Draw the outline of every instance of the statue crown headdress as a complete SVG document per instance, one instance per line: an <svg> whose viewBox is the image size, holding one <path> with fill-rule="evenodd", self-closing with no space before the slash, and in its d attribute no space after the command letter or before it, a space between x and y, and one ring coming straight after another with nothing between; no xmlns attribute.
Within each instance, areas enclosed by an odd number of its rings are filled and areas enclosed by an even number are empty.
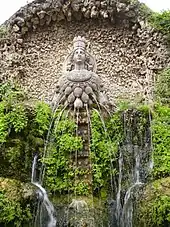
<svg viewBox="0 0 170 227"><path fill-rule="evenodd" d="M78 36L74 38L73 41L73 47L75 51L76 49L80 48L84 50L86 49L86 39L84 37Z"/></svg>

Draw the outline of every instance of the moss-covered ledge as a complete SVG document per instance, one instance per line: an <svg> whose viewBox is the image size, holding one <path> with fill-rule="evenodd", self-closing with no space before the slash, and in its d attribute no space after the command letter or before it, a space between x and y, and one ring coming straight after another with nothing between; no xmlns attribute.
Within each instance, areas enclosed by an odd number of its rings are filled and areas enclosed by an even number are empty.
<svg viewBox="0 0 170 227"><path fill-rule="evenodd" d="M138 204L137 214L138 214L136 218L135 219L137 226L142 227L156 227L161 226L161 227L165 226L169 226L170 222L170 177L166 177L168 178L164 178L154 181L147 185L143 192L142 198Z"/></svg>
<svg viewBox="0 0 170 227"><path fill-rule="evenodd" d="M32 212L33 214L32 208L33 202L33 198L35 198L34 193L34 189L32 185L28 183L23 183L20 181L14 179L4 178L0 177L0 226L6 226L4 227L13 226L19 227L20 226L24 226L27 222L32 220Z"/></svg>

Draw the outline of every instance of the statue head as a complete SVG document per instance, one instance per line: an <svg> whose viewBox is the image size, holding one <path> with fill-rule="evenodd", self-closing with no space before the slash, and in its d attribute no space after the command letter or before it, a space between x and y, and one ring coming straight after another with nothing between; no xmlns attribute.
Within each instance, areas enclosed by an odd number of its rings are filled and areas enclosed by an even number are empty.
<svg viewBox="0 0 170 227"><path fill-rule="evenodd" d="M80 48L79 48L75 50L73 54L73 62L76 64L80 64L78 65L83 64L84 64L86 59L86 55L84 50Z"/></svg>
<svg viewBox="0 0 170 227"><path fill-rule="evenodd" d="M71 71L75 69L75 65L82 65L84 69L88 70L89 71L96 71L96 63L94 57L92 57L92 55L87 52L86 47L86 40L84 37L78 36L73 39L73 49L70 54L66 57L63 67L63 71Z"/></svg>
<svg viewBox="0 0 170 227"><path fill-rule="evenodd" d="M75 37L73 41L73 54L72 59L75 64L79 64L80 65L85 63L86 57L85 50L86 52L86 41L84 37L77 36L79 37Z"/></svg>

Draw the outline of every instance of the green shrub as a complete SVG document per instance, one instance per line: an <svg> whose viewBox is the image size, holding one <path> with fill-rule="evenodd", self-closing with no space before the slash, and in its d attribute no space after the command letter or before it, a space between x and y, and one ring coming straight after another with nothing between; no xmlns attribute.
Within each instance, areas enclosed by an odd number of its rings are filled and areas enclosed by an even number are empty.
<svg viewBox="0 0 170 227"><path fill-rule="evenodd" d="M164 34L168 35L169 33L170 35L170 10L165 10L167 11L164 11L160 13L153 13L150 18L150 21L151 25L160 31Z"/></svg>
<svg viewBox="0 0 170 227"><path fill-rule="evenodd" d="M152 127L153 135L154 163L154 177L159 178L163 177L168 176L170 175L170 129L170 108L167 106L156 105L153 114L153 118Z"/></svg>
<svg viewBox="0 0 170 227"><path fill-rule="evenodd" d="M163 178L165 179L157 180L147 186L144 192L143 196L139 202L139 209L137 214L138 216L136 224L140 227L147 226L152 227L156 227L169 226L170 222L170 192L169 188L170 184L170 178Z"/></svg>
<svg viewBox="0 0 170 227"><path fill-rule="evenodd" d="M156 99L162 103L165 104L170 104L170 68L167 68L157 75L156 87L155 91L156 95Z"/></svg>
<svg viewBox="0 0 170 227"><path fill-rule="evenodd" d="M123 139L121 115L119 112L114 114L111 118L105 119L101 119L100 115L97 111L93 111L92 116L91 124L92 128L91 145L91 158L92 164L93 182L93 186L94 190L101 189L103 186L107 189L116 173L116 167L112 165L116 160L118 152L118 147L121 142Z"/></svg>
<svg viewBox="0 0 170 227"><path fill-rule="evenodd" d="M46 178L45 183L48 189L54 192L60 192L65 193L69 191L78 195L82 195L88 194L89 190L87 184L82 182L75 183L75 175L80 175L82 172L82 170L74 167L71 163L71 156L78 152L82 150L82 139L76 136L76 123L72 120L66 119L64 115L60 118L60 112L58 112L55 117L56 117L54 124L54 128L52 134L52 141L48 147L47 157L42 160L46 166ZM83 175L86 173L84 171Z"/></svg>
<svg viewBox="0 0 170 227"><path fill-rule="evenodd" d="M50 122L51 116L51 111L50 106L42 102L33 103L29 104L25 95L21 89L17 86L13 84L8 83L0 84L0 142L1 150L0 157L1 161L0 170L0 175L2 176L11 177L25 181L30 179L31 167L34 153L39 153L40 155L44 148L44 140L46 137Z"/></svg>
<svg viewBox="0 0 170 227"><path fill-rule="evenodd" d="M10 226L19 227L23 226L23 224L32 220L32 216L31 211L30 204L24 204L22 200L20 200L20 195L18 195L18 199L15 195L16 191L15 193L14 191L12 196L11 192L10 194L10 198L7 191L0 189L0 224L4 225L5 226ZM13 189L16 190L17 190L17 186L16 185L14 186L13 184Z"/></svg>
<svg viewBox="0 0 170 227"><path fill-rule="evenodd" d="M41 136L47 133L48 130L50 125L51 111L51 110L50 106L43 102L37 102L36 106L35 107L35 113L36 111L35 119L37 130L39 135L41 135Z"/></svg>

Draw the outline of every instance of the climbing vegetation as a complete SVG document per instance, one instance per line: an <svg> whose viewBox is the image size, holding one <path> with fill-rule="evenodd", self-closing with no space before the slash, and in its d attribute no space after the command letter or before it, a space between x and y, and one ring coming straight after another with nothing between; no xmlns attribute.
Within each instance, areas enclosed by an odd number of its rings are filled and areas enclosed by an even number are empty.
<svg viewBox="0 0 170 227"><path fill-rule="evenodd" d="M170 174L170 107L157 104L154 111L153 116L152 126L153 134L153 142L154 162L154 171L153 173L155 178L159 178L169 176Z"/></svg>
<svg viewBox="0 0 170 227"><path fill-rule="evenodd" d="M91 118L91 130L92 136L89 150L90 154L90 163L92 163L91 169L85 167L81 167L77 166L76 161L77 157L83 148L83 143L82 138L76 135L77 127L74 120L69 119L65 116L65 112L61 117L60 115L60 111L57 112L55 117L54 128L52 133L51 138L47 151L47 157L43 159L43 163L45 164L46 168L46 177L45 183L48 189L52 192L68 193L72 193L78 195L89 195L92 191L96 192L102 189L102 188L109 189L112 178L117 174L115 165L117 157L119 144L122 140L122 133L121 114L117 113L111 117L109 117L104 120L102 119L103 117L95 110L93 110ZM92 189L88 181L84 180L86 176L90 174L92 174L93 180L93 184Z"/></svg>
<svg viewBox="0 0 170 227"><path fill-rule="evenodd" d="M156 28L164 34L168 35L170 32L170 10L166 10L160 13L156 13L156 12L151 14L150 21L150 22L152 25L152 26Z"/></svg>
<svg viewBox="0 0 170 227"><path fill-rule="evenodd" d="M41 155L44 145L44 139L46 136L51 116L50 113L50 107L46 104L42 102L33 103L29 103L24 93L17 85L8 83L0 84L0 146L1 150L0 155L0 177L16 179L21 181L9 180L0 180L0 226L24 226L24 224L32 219L32 204L26 199L22 199L23 192L20 193L21 186L19 181L26 182L30 182L32 161L35 153L39 153ZM11 188L10 185L14 185Z"/></svg>
<svg viewBox="0 0 170 227"><path fill-rule="evenodd" d="M74 160L78 154L82 149L82 139L76 135L76 129L77 127L74 120L68 119L64 112L61 117L60 111L57 111L55 118L53 131L51 136L51 140L48 147L47 152L47 156L42 160L46 167L46 178L45 183L47 187L50 191L55 192L65 193L69 191L71 193L75 193L78 195L82 194L84 195L88 194L89 189L88 184L82 181L76 182L80 175L85 175L87 171L76 167L76 165L73 160Z"/></svg>
<svg viewBox="0 0 170 227"><path fill-rule="evenodd" d="M10 226L12 223L12 226L17 227L21 227L24 222L28 222L32 217L31 211L28 203L25 207L22 207L22 206L19 201L12 200L12 199L7 197L5 193L5 191L0 191L0 211L1 209L0 216L0 223L5 223L5 226Z"/></svg>
<svg viewBox="0 0 170 227"><path fill-rule="evenodd" d="M30 181L31 167L34 153L41 152L43 150L44 142L49 125L50 117L50 108L47 104L40 102L33 104L29 103L24 93L17 85L8 83L0 84L0 142L1 150L0 157L1 161L0 170L0 175L6 177L11 177L25 181L29 179Z"/></svg>
<svg viewBox="0 0 170 227"><path fill-rule="evenodd" d="M156 86L155 93L157 101L161 102L163 104L170 104L170 68L167 68L165 69L157 75Z"/></svg>
<svg viewBox="0 0 170 227"><path fill-rule="evenodd" d="M49 106L43 102L37 102L35 108L35 121L36 125L35 127L37 131L37 135L38 134L42 136L45 136L46 135L49 128L51 116L51 110L50 106Z"/></svg>
<svg viewBox="0 0 170 227"><path fill-rule="evenodd" d="M121 116L119 112L115 114L110 118L110 117L107 119L103 119L103 117L99 112L94 110L92 114L91 127L92 132L91 145L90 149L91 151L92 172L93 174L93 187L94 191L99 190L103 188L108 189L109 185L114 183L113 182L113 178L117 173L115 164L117 159L119 145L123 139L123 131L121 121Z"/></svg>

